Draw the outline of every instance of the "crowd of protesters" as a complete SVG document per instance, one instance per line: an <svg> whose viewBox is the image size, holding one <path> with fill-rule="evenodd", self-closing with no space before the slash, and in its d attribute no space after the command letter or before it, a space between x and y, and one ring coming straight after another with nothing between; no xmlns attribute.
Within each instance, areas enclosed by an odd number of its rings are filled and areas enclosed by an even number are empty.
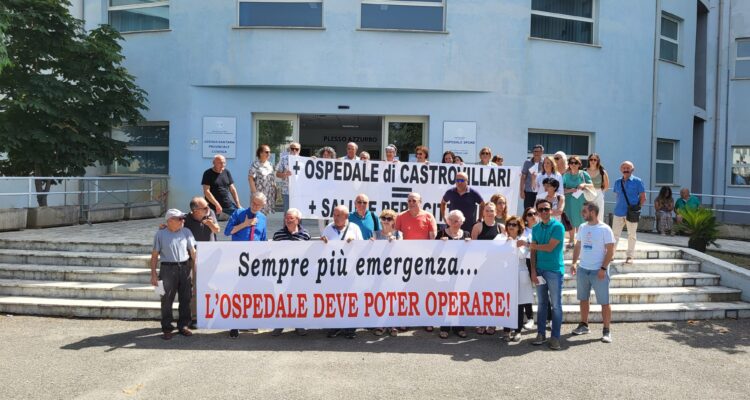
<svg viewBox="0 0 750 400"><path fill-rule="evenodd" d="M443 194L438 217L422 209L422 199L419 193L409 193L407 210L399 212L387 208L378 215L368 209L369 199L363 192L354 196L354 211L342 205L334 208L332 220L319 220L322 241L385 240L498 240L515 242L519 259L518 328L499 331L505 341L521 341L523 329L532 330L536 321L537 333L531 345L547 344L553 349L559 349L562 318L562 288L565 271L563 255L566 248L573 252L572 274L576 275L581 321L572 334L588 334L589 292L593 289L603 314L602 342L610 342L609 267L614 255L614 246L624 227L628 231L627 264L634 258L638 214L646 199L643 181L634 175L635 167L631 161L623 161L619 167L620 177L612 183L599 154L589 154L585 167L580 157L559 151L547 157L543 145L536 145L520 170L520 198L523 202L523 213L518 216L508 209L508 200L500 192L487 199L469 185L468 177L463 171L456 174L455 185ZM194 285L196 241L215 241L220 230L218 219L222 214L229 219L222 233L235 241L307 241L312 237L300 224L302 212L289 206L288 179L290 175L288 156L300 154L301 144L291 142L275 167L270 160L271 147L265 144L259 146L247 176L251 191L250 208L243 208L223 156L217 155L203 175L203 196L191 199L189 215L172 208L167 212L165 225L156 234L151 264L152 285L162 287L162 327L164 339L171 339L173 332L171 309L175 294L179 294L179 320L176 332L189 337L194 324L195 306L189 307ZM672 233L672 212L681 207L696 207L700 202L684 188L676 203L669 188L664 187L654 202L659 233ZM283 228L269 233L266 217L272 211L279 188L285 213ZM616 196L612 229L603 223L604 195L611 188ZM504 158L485 146L479 153L480 165L502 166ZM357 143L348 143L342 160L371 160L368 151L358 152ZM442 326L439 338L448 338L451 332L461 338L468 337L466 326ZM414 148L416 163L429 163L429 150L425 145ZM356 329L329 330L328 337L356 338ZM406 328L379 327L373 329L373 334L396 336ZM463 164L463 159L452 151L444 151L442 163ZM314 154L318 158L336 159L336 150L324 146ZM386 146L384 161L398 162L396 145ZM496 326L474 328L477 335L495 335ZM532 308L535 290L539 307L535 322ZM230 330L230 337L238 338L239 330ZM281 335L283 328L272 330L274 336ZM305 329L295 329L297 335L306 335ZM548 323L552 331L547 335Z"/></svg>

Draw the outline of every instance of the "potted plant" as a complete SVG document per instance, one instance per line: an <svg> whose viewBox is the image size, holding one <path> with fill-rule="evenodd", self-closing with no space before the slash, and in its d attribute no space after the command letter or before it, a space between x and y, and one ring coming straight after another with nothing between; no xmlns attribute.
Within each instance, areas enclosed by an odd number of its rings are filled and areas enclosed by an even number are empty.
<svg viewBox="0 0 750 400"><path fill-rule="evenodd" d="M705 253L707 245L712 244L717 246L716 241L718 238L719 232L718 228L720 224L717 221L713 211L709 209L701 207L684 207L677 212L682 216L682 222L675 225L676 230L689 236L688 247Z"/></svg>

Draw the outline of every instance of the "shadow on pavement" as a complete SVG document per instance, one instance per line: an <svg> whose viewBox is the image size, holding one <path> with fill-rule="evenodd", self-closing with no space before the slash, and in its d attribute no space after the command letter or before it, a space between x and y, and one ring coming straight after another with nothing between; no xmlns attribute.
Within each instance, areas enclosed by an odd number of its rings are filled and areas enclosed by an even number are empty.
<svg viewBox="0 0 750 400"><path fill-rule="evenodd" d="M439 339L437 332L429 333L422 330L411 330L396 337L382 336L374 336L371 331L359 330L355 339L347 339L342 337L326 338L326 330L309 330L305 337L298 336L293 330L287 330L280 336L274 338L268 330L260 333L242 331L237 339L230 339L227 331L219 331L195 330L193 337L183 337L177 334L169 341L163 341L159 327L154 327L88 338L60 347L65 350L81 350L101 347L106 352L124 349L174 350L271 351L300 352L307 351L330 352L385 353L410 354L443 354L449 356L455 361L469 361L473 360L494 361L509 357L518 357L531 352L550 351L546 345L532 347L531 342L535 336L536 332L525 332L522 341L517 343L505 343L498 334L480 336L473 334L463 340L453 335L447 339ZM563 336L563 351L569 347L583 344L598 340L598 338L590 340L569 341Z"/></svg>
<svg viewBox="0 0 750 400"><path fill-rule="evenodd" d="M736 320L696 320L692 321L668 322L651 324L649 328L663 333L669 339L681 344L696 348L709 349L715 349L728 354L746 354L746 350L741 348L750 346L750 332L747 328L747 324Z"/></svg>

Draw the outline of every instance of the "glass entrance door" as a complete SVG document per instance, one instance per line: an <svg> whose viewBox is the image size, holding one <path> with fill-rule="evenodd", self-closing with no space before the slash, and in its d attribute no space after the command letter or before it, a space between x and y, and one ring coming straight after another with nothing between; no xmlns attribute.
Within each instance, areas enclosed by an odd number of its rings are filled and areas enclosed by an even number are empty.
<svg viewBox="0 0 750 400"><path fill-rule="evenodd" d="M388 116L384 118L383 131L383 136L388 139L384 142L383 149L389 144L394 144L398 151L397 157L402 161L416 161L415 147L427 144L428 130L428 117L412 116Z"/></svg>
<svg viewBox="0 0 750 400"><path fill-rule="evenodd" d="M271 150L270 160L273 165L276 165L280 158L281 154L285 152L289 143L299 141L299 120L297 115L291 114L254 114L254 126L256 134L256 148L262 144L268 145ZM256 149L252 149L254 155Z"/></svg>

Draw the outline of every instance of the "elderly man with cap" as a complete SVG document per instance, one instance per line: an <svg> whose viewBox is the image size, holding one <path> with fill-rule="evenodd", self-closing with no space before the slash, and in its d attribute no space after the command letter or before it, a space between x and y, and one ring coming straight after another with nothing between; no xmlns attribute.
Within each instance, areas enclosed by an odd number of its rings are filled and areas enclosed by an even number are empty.
<svg viewBox="0 0 750 400"><path fill-rule="evenodd" d="M193 235L184 225L185 214L176 209L169 209L166 214L167 229L159 229L156 233L150 262L151 270L151 285L158 286L162 282L164 292L161 298L161 324L163 335L163 339L168 340L173 337L173 312L172 308L176 294L179 294L179 316L177 330L182 336L192 336L192 332L188 328L191 321L191 315L190 304L192 295L191 272L193 272L191 267L190 258L196 259L196 244ZM157 265L160 261L160 269L157 277Z"/></svg>

